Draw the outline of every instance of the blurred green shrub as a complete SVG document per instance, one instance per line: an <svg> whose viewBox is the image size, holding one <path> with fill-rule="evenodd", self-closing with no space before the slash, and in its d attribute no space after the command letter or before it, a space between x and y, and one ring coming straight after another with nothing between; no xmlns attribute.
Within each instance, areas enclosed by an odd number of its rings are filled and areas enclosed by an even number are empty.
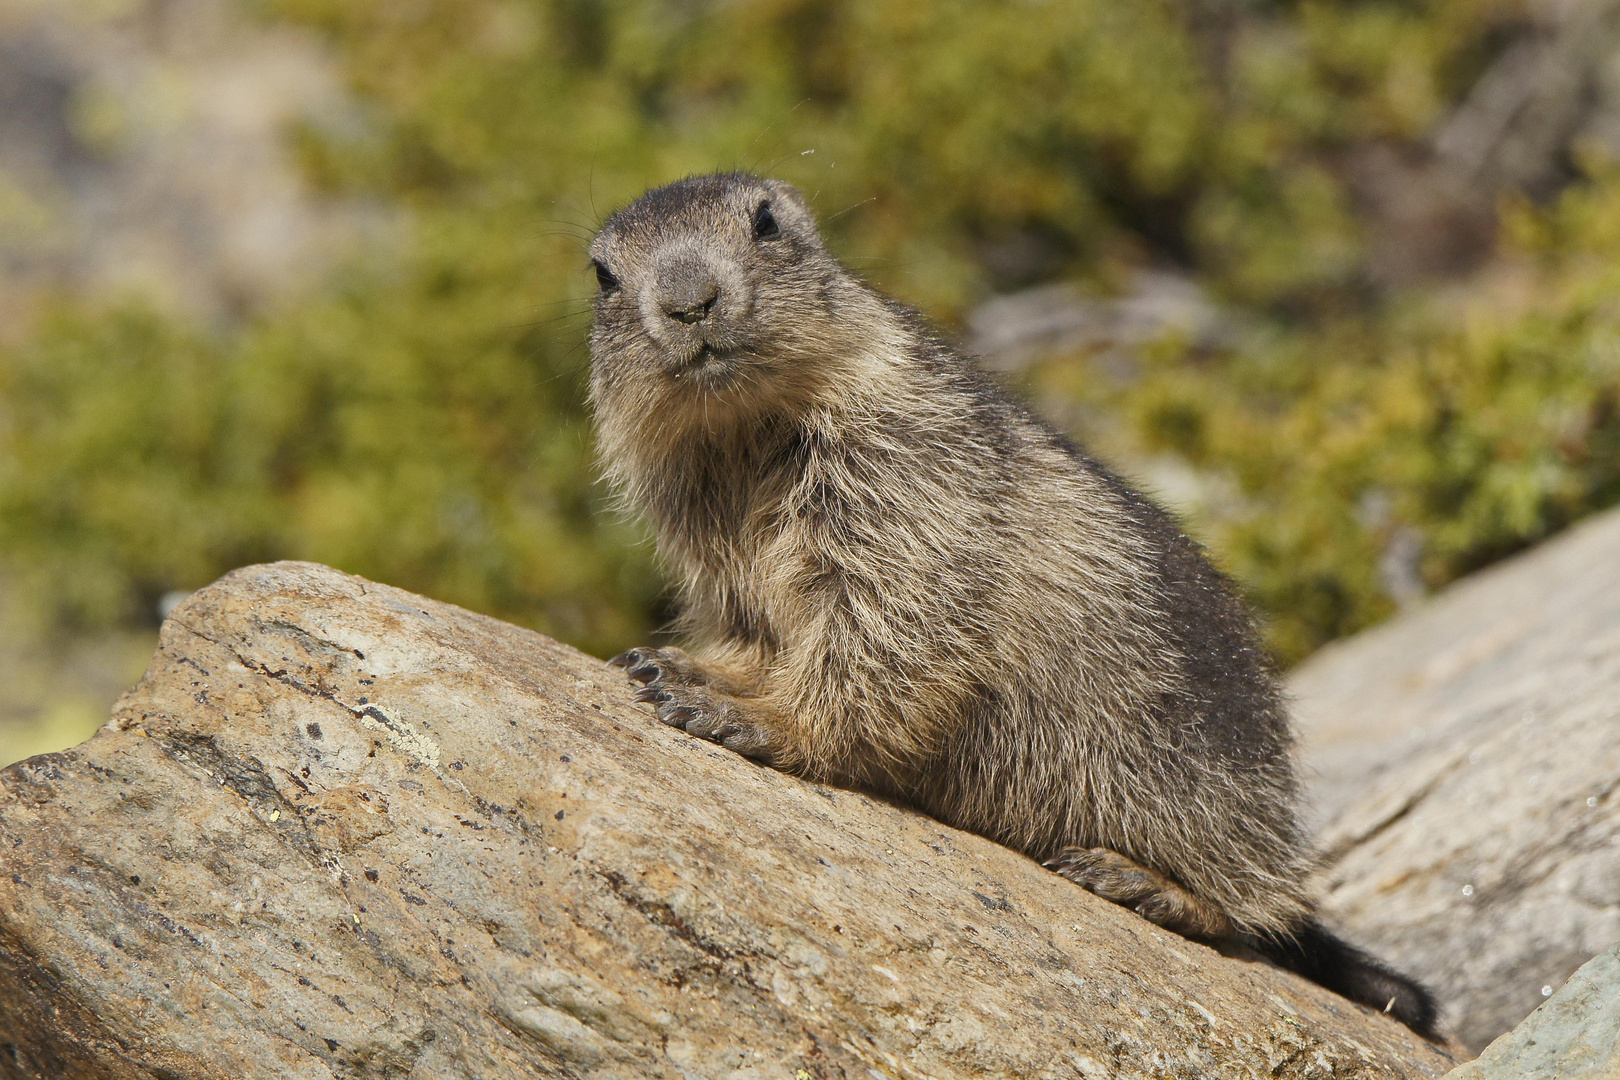
<svg viewBox="0 0 1620 1080"><path fill-rule="evenodd" d="M1620 502L1620 177L1608 172L1571 191L1546 213L1518 205L1507 212L1509 238L1493 275L1472 293L1299 328L1274 329L1221 356L1191 356L1171 340L1146 353L1142 375L1125 386L1097 377L1075 386L1061 360L1034 373L1036 384L1069 379L1069 392L1124 418L1113 448L1130 460L1168 453L1191 463L1226 493L1201 504L1194 528L1267 616L1271 645L1283 660L1297 660L1327 641L1366 626L1393 611L1390 575L1409 574L1412 587L1432 589L1535 542L1585 514Z"/></svg>
<svg viewBox="0 0 1620 1080"><path fill-rule="evenodd" d="M6 420L0 467L0 541L10 564L59 620L82 627L146 617L164 591L202 585L230 567L277 557L306 557L539 625L576 641L603 648L643 630L655 585L630 532L593 508L588 448L576 369L544 366L515 322L522 317L522 295L506 292L512 277L428 263L420 280L351 285L330 298L219 341L181 332L139 305L126 305L92 314L71 307L51 312L28 343L7 352L0 373ZM417 292L457 298L440 306L412 303Z"/></svg>
<svg viewBox="0 0 1620 1080"><path fill-rule="evenodd" d="M1366 226L1343 165L1351 147L1418 140L1468 86L1522 11L1510 0L949 2L770 0L723 4L646 0L259 0L268 17L314 26L330 40L366 114L290 134L316 188L378 203L401 221L399 243L367 254L320 295L213 334L175 325L135 302L62 301L0 357L0 554L56 621L87 625L140 616L167 589L195 587L242 561L307 557L521 621L604 653L645 634L656 619L657 587L644 544L600 505L581 400L589 284L582 247L599 216L651 184L714 167L754 168L799 183L819 207L835 248L879 285L949 320L989 291L1063 277L1107 284L1144 261L1175 261L1263 330L1217 357L1162 342L1143 352L1141 377L1122 384L1089 372L1082 357L1034 378L1125 417L1122 453L1171 453L1233 486L1238 498L1191 523L1270 617L1274 644L1287 660L1384 615L1392 604L1378 567L1398 529L1422 536L1420 575L1432 587L1617 498L1611 265L1620 249L1620 185L1599 174L1548 212L1509 210L1520 292L1513 303L1445 308L1368 289Z"/></svg>

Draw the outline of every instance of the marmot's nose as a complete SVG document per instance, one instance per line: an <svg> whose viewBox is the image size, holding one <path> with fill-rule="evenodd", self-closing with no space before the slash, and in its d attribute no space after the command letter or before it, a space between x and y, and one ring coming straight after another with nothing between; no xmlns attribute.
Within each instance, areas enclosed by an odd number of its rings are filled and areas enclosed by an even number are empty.
<svg viewBox="0 0 1620 1080"><path fill-rule="evenodd" d="M699 323L708 317L719 296L718 287L711 282L706 297L695 301L682 301L683 305L666 303L666 313L670 318L685 324Z"/></svg>
<svg viewBox="0 0 1620 1080"><path fill-rule="evenodd" d="M716 273L706 260L688 255L663 260L656 273L655 297L657 306L669 319L688 325L701 322L708 318L719 300L721 291Z"/></svg>

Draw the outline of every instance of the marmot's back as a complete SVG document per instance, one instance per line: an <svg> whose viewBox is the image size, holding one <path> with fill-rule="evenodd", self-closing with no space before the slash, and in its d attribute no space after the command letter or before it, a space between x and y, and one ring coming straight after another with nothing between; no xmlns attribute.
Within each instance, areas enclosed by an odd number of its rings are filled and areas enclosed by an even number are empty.
<svg viewBox="0 0 1620 1080"><path fill-rule="evenodd" d="M666 721L798 774L895 793L944 820L1021 849L1089 888L1187 934L1246 937L1311 977L1428 1030L1434 1009L1421 989L1334 940L1311 921L1286 717L1247 615L1223 579L1167 515L1038 421L928 332L916 314L866 288L828 255L797 192L775 181L729 175L696 178L656 190L607 221L591 248L599 280L591 391L607 471L630 503L656 524L659 552L676 581L689 650L634 650L622 659Z"/></svg>

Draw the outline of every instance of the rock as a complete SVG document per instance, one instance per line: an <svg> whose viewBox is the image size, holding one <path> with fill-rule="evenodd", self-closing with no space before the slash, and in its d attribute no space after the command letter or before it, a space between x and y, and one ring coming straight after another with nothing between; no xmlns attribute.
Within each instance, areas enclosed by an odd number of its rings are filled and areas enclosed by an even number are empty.
<svg viewBox="0 0 1620 1080"><path fill-rule="evenodd" d="M1612 155L1620 146L1620 80L1616 79L1616 55L1620 48L1620 4L1614 0L1564 0L1558 3L1534 5L1534 14L1502 50L1433 135L1435 153L1448 169L1479 191L1514 187L1545 198L1573 177L1570 161L1574 147L1600 148Z"/></svg>
<svg viewBox="0 0 1620 1080"><path fill-rule="evenodd" d="M1477 1060L1459 1067L1447 1076L1447 1080L1609 1080L1620 1075L1620 1010L1614 1007L1620 999L1620 946L1582 965L1561 990L1512 1031L1493 1042Z"/></svg>
<svg viewBox="0 0 1620 1080"><path fill-rule="evenodd" d="M190 598L167 620L151 670L89 743L0 771L0 1076L57 1078L657 1076L666 1077L1438 1077L1455 1062L1397 1025L1281 970L1218 954L1088 895L1013 852L876 799L791 778L659 725L613 669L538 634L310 564L284 563L240 570Z"/></svg>
<svg viewBox="0 0 1620 1080"><path fill-rule="evenodd" d="M1620 512L1611 511L1511 561L1469 578L1408 615L1320 653L1294 675L1292 689L1324 819L1326 911L1352 938L1429 983L1441 994L1455 1035L1475 1052L1525 1017L1582 964L1620 939Z"/></svg>
<svg viewBox="0 0 1620 1080"><path fill-rule="evenodd" d="M1231 343L1237 333L1234 317L1211 302L1192 278L1164 271L1141 271L1131 276L1125 295L1109 299L1092 296L1076 285L1065 283L1040 286L992 298L974 309L969 317L965 347L995 370L1019 371L1041 357L1079 353L1128 354L1137 347L1169 337L1181 338L1196 348L1208 349ZM1121 356L1121 363L1134 362Z"/></svg>

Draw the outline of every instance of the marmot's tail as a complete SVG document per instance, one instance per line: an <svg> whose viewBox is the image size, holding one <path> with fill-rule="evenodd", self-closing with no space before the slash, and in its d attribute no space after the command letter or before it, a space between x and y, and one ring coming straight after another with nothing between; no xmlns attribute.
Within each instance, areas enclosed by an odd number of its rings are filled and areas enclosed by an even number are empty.
<svg viewBox="0 0 1620 1080"><path fill-rule="evenodd" d="M1431 993L1414 980L1399 973L1367 953L1340 939L1313 920L1306 922L1290 941L1246 939L1256 950L1281 965L1349 999L1390 1014L1425 1039L1439 1042L1437 1005Z"/></svg>

